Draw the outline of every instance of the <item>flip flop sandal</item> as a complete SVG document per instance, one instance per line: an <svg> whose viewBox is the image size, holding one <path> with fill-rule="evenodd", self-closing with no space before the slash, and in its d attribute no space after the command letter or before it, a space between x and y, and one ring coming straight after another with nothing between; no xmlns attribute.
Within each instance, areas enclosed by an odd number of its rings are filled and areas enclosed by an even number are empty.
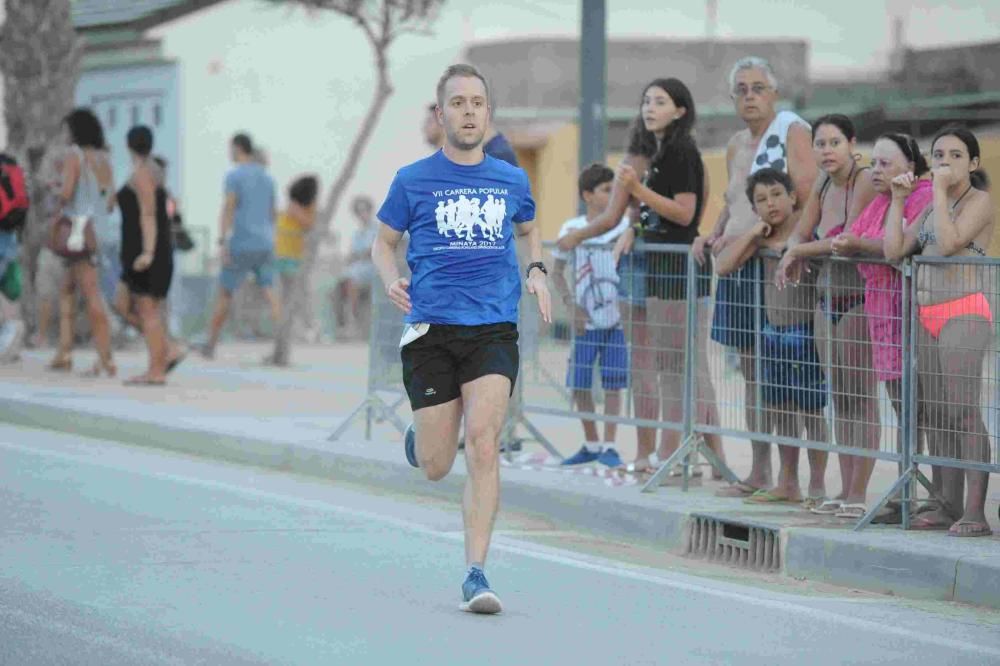
<svg viewBox="0 0 1000 666"><path fill-rule="evenodd" d="M744 503L751 504L797 504L801 502L801 499L794 499L773 494L770 490L762 489L756 492L744 500Z"/></svg>
<svg viewBox="0 0 1000 666"><path fill-rule="evenodd" d="M902 522L901 508L898 506L888 506L889 505L880 510L872 520L871 524L900 525Z"/></svg>
<svg viewBox="0 0 1000 666"><path fill-rule="evenodd" d="M961 520L952 525L948 530L948 536L958 538L987 537L994 534L988 524L984 522ZM964 526L969 526L975 529L964 533L956 529Z"/></svg>
<svg viewBox="0 0 1000 666"><path fill-rule="evenodd" d="M185 360L189 352L186 349L179 354L179 355L169 362L166 368L166 373L170 373Z"/></svg>
<svg viewBox="0 0 1000 666"><path fill-rule="evenodd" d="M919 531L947 531L952 526L948 524L936 523L928 519L919 517L910 521L910 530Z"/></svg>
<svg viewBox="0 0 1000 666"><path fill-rule="evenodd" d="M859 520L865 516L868 512L868 507L863 504L843 504L840 511L835 514L835 517L840 518L845 518L855 520Z"/></svg>
<svg viewBox="0 0 1000 666"><path fill-rule="evenodd" d="M762 489L750 486L742 482L738 482L727 486L720 489L715 492L715 497L742 498L747 498Z"/></svg>
<svg viewBox="0 0 1000 666"><path fill-rule="evenodd" d="M808 497L801 502L801 506L805 509L811 511L811 510L827 501L827 498L823 496L819 496L815 497Z"/></svg>
<svg viewBox="0 0 1000 666"><path fill-rule="evenodd" d="M836 515L841 510L844 505L843 501L834 499L835 500L825 500L820 504L809 509L811 513L819 515Z"/></svg>

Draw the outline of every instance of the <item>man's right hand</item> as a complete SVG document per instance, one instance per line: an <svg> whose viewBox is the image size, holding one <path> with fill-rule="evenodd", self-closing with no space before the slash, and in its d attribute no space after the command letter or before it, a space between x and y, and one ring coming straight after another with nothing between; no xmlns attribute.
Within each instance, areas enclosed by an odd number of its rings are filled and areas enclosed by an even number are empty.
<svg viewBox="0 0 1000 666"><path fill-rule="evenodd" d="M397 279L386 288L386 292L390 300L407 315L411 312L412 306L408 292L410 281L406 278L402 277Z"/></svg>

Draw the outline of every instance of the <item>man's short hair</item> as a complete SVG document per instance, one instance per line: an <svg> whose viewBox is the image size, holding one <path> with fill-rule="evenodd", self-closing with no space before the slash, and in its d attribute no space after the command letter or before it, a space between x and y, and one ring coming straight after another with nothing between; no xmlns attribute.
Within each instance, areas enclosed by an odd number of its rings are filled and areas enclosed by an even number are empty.
<svg viewBox="0 0 1000 666"><path fill-rule="evenodd" d="M758 69L764 72L769 83L776 91L778 88L778 82L773 69L769 61L763 58L755 56L748 56L738 60L731 70L729 77L729 85L731 90L735 87L737 74L741 71L752 69Z"/></svg>
<svg viewBox="0 0 1000 666"><path fill-rule="evenodd" d="M253 155L254 149L252 141L249 135L245 133L238 133L232 137L231 143L239 147L241 151L248 155Z"/></svg>
<svg viewBox="0 0 1000 666"><path fill-rule="evenodd" d="M592 192L601 185L614 179L614 172L607 166L602 163L595 162L589 165L582 170L578 179L578 187L579 195L582 199L584 192Z"/></svg>
<svg viewBox="0 0 1000 666"><path fill-rule="evenodd" d="M436 89L436 97L438 106L444 108L444 92L446 84L451 78L460 77L471 77L478 78L483 84L486 94L487 103L491 105L492 96L489 84L484 75L474 66L467 64L456 64L448 67L439 79Z"/></svg>
<svg viewBox="0 0 1000 666"><path fill-rule="evenodd" d="M142 125L138 125L133 127L128 131L126 139L127 144L130 150L143 157L147 157L150 153L152 149L154 140L152 131L148 126Z"/></svg>
<svg viewBox="0 0 1000 666"><path fill-rule="evenodd" d="M782 185L787 193L791 195L794 191L794 186L790 177L787 173L773 168L768 167L760 170L750 175L747 180L746 193L748 198L752 205L754 205L754 193L757 185L763 185L768 186L778 184Z"/></svg>

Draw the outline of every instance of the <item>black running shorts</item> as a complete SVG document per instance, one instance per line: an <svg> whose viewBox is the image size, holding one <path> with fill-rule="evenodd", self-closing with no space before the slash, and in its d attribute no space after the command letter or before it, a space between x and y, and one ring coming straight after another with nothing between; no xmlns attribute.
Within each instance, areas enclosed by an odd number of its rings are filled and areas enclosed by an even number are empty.
<svg viewBox="0 0 1000 666"><path fill-rule="evenodd" d="M428 333L401 348L404 384L413 410L444 404L460 397L462 385L487 375L496 374L510 378L512 394L519 367L518 332L515 323L499 323L477 326L447 325L431 324Z"/></svg>

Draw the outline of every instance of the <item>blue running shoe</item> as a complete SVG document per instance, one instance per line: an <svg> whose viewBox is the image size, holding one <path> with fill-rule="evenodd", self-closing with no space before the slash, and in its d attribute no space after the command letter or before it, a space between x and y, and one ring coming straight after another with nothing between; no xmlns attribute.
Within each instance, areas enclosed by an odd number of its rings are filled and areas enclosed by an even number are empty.
<svg viewBox="0 0 1000 666"><path fill-rule="evenodd" d="M622 466L623 463L616 449L612 447L606 447L598 457L597 462L610 468L616 468Z"/></svg>
<svg viewBox="0 0 1000 666"><path fill-rule="evenodd" d="M586 446L581 446L580 450L572 456L562 461L561 466L573 466L591 463L598 460L601 454L598 452L589 451Z"/></svg>
<svg viewBox="0 0 1000 666"><path fill-rule="evenodd" d="M462 588L464 601L459 608L464 611L480 614L496 614L502 612L502 606L498 597L490 588L483 571L476 567L471 567Z"/></svg>
<svg viewBox="0 0 1000 666"><path fill-rule="evenodd" d="M409 464L413 467L418 468L419 464L416 457L415 448L415 429L413 424L411 422L404 433L404 449L406 458Z"/></svg>

